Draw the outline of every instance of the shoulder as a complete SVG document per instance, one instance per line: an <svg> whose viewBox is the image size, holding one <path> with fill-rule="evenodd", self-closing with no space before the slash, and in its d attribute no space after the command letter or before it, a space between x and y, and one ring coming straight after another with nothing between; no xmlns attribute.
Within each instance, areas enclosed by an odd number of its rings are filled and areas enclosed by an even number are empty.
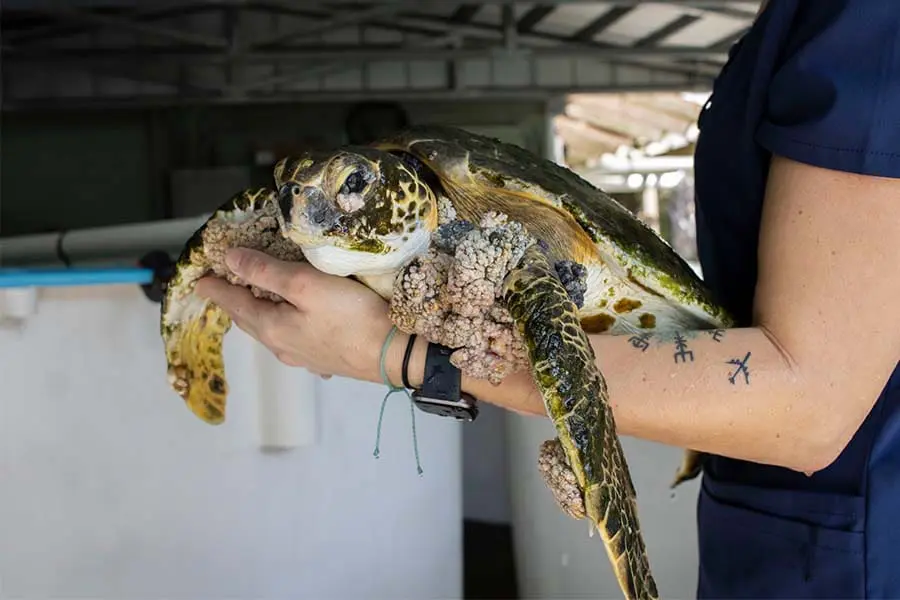
<svg viewBox="0 0 900 600"><path fill-rule="evenodd" d="M900 177L900 119L896 116L900 102L900 2L894 0L770 0L760 18L770 24L765 30L781 38L773 46L773 65L760 122L757 129L757 141L769 152L819 167L864 175Z"/></svg>

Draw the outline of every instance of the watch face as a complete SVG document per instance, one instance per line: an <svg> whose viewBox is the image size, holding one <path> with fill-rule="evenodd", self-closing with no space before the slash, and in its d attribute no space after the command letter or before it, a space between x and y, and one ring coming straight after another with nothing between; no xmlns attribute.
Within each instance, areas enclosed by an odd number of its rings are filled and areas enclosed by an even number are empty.
<svg viewBox="0 0 900 600"><path fill-rule="evenodd" d="M443 400L427 398L419 396L414 396L414 401L417 407L424 412L444 417L451 417L463 421L474 421L478 414L478 408L474 402L467 402L464 398L456 402L451 402Z"/></svg>

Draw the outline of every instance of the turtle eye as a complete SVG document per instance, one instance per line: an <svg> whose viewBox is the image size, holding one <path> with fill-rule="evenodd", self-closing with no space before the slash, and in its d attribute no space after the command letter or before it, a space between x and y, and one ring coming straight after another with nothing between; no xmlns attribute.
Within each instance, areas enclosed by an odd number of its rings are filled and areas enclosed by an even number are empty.
<svg viewBox="0 0 900 600"><path fill-rule="evenodd" d="M340 194L359 194L364 190L366 183L363 173L359 169L350 174L345 180L340 190Z"/></svg>

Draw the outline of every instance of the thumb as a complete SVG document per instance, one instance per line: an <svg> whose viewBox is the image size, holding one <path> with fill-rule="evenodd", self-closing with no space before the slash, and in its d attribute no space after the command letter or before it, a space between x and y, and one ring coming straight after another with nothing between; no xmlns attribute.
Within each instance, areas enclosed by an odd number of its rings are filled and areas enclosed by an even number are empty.
<svg viewBox="0 0 900 600"><path fill-rule="evenodd" d="M300 294L306 286L310 266L303 263L284 261L259 251L246 248L232 248L227 251L225 257L226 266L236 275L248 283L278 295L296 305L294 298Z"/></svg>

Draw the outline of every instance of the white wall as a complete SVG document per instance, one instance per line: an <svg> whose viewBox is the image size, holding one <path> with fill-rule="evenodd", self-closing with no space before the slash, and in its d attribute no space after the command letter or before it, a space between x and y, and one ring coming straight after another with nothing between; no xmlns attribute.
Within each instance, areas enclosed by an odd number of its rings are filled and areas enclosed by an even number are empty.
<svg viewBox="0 0 900 600"><path fill-rule="evenodd" d="M524 598L600 598L618 599L622 597L599 536L588 537L588 521L572 519L560 511L537 471L539 443L556 435L549 419L522 416L511 413L507 417L512 510L515 548L520 591ZM696 598L697 544L695 509L699 480L683 483L673 495L669 485L681 460L681 450L632 438L623 438L623 444L638 496L639 515L652 569L662 598Z"/></svg>
<svg viewBox="0 0 900 600"><path fill-rule="evenodd" d="M506 410L483 402L479 404L480 412L478 418L473 422L467 424L463 432L463 511L465 519L494 524L510 524L511 518L508 459L507 455L508 449Z"/></svg>
<svg viewBox="0 0 900 600"><path fill-rule="evenodd" d="M83 597L126 600L134 598L453 598L461 596L461 466L460 425L419 412L417 422L424 476L417 476L412 450L409 405L402 395L392 397L385 415L380 460L372 457L378 410L383 391L380 387L337 379L319 383L317 444L285 453L262 453L258 447L252 343L236 327L226 338L226 366L232 390L228 422L216 429L198 421L166 386L164 354L158 332L158 306L147 301L135 286L44 290L37 315L20 328L0 330L0 596L10 598Z"/></svg>

